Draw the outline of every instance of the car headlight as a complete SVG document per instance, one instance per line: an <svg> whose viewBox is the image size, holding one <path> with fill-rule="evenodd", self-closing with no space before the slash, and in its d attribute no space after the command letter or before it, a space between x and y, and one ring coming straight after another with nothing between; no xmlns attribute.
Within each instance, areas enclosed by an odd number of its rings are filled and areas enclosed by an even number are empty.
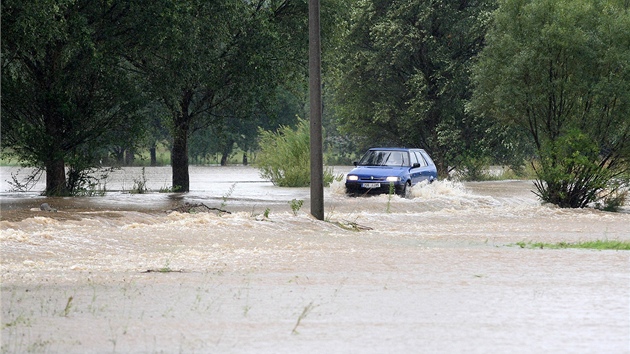
<svg viewBox="0 0 630 354"><path fill-rule="evenodd" d="M358 176L354 175L348 175L347 178L347 180L352 181L356 181L358 180Z"/></svg>
<svg viewBox="0 0 630 354"><path fill-rule="evenodd" d="M400 177L392 176L390 176L386 178L386 181L389 182L396 182L400 181Z"/></svg>

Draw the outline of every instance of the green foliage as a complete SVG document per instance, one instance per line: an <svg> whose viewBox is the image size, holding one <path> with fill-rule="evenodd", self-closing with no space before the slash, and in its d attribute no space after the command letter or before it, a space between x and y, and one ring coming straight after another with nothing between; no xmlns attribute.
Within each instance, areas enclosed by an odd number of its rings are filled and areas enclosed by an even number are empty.
<svg viewBox="0 0 630 354"><path fill-rule="evenodd" d="M386 210L387 214L391 212L391 201L393 197L395 194L395 187L394 183L389 182L388 196Z"/></svg>
<svg viewBox="0 0 630 354"><path fill-rule="evenodd" d="M72 196L101 196L105 195L108 175L116 169L113 168L78 167L75 165L71 165L68 170L67 195Z"/></svg>
<svg viewBox="0 0 630 354"><path fill-rule="evenodd" d="M289 201L289 204L294 215L296 216L303 205L304 200L291 199L293 200Z"/></svg>
<svg viewBox="0 0 630 354"><path fill-rule="evenodd" d="M146 87L156 101L161 103L168 112L168 125L173 141L172 151L173 185L179 185L184 192L189 190L188 164L189 138L193 135L193 157L218 152L222 154L222 164L226 161L236 143L244 150L250 150L248 143L254 140L256 119L244 120L260 115L273 100L278 86L294 80L296 73L302 69L300 60L305 58L307 46L303 46L307 26L297 17L305 11L306 2L265 1L261 2L237 1L164 1L149 2L134 8L135 16L146 21L140 35L144 39L129 59L134 67L147 78ZM207 147L203 140L212 142Z"/></svg>
<svg viewBox="0 0 630 354"><path fill-rule="evenodd" d="M261 177L272 181L275 185L283 187L302 187L309 186L310 182L310 132L308 122L300 118L295 130L288 126L281 126L276 132L260 129L259 134L259 141L260 151L257 158L257 164L260 170ZM335 176L330 168L324 169L324 184L327 186L333 181Z"/></svg>
<svg viewBox="0 0 630 354"><path fill-rule="evenodd" d="M78 189L72 196L95 197L104 197L107 191L106 184L94 183L96 184L91 184L85 188Z"/></svg>
<svg viewBox="0 0 630 354"><path fill-rule="evenodd" d="M490 161L489 157L482 157L478 158L473 156L473 157L462 158L460 165L459 163L460 169L457 170L457 179L464 181L479 181L491 179L487 171L490 165Z"/></svg>
<svg viewBox="0 0 630 354"><path fill-rule="evenodd" d="M630 250L630 242L626 241L610 240L597 240L595 241L589 241L574 243L563 242L555 243L531 243L519 242L516 244L522 248L535 248L542 249L546 248L551 249L560 249L573 248L584 249L607 250Z"/></svg>
<svg viewBox="0 0 630 354"><path fill-rule="evenodd" d="M608 183L612 178L610 169L600 168L598 145L585 134L576 130L568 132L551 143L544 145L541 150L540 168L536 171L539 179L535 183L538 196L544 201L563 207L584 207L596 200L600 192L606 189Z"/></svg>
<svg viewBox="0 0 630 354"><path fill-rule="evenodd" d="M120 159L125 151L155 147L158 141L172 140L173 185L184 191L188 191L188 138L196 131L208 130L217 151L228 157L236 143L245 151L251 150L260 121L273 121L281 109L270 109L280 86L298 86L305 78L303 69L307 56L307 23L304 19L307 1L207 1L185 0L128 1L116 0L103 2L57 0L29 1L6 0L2 2L2 118L3 146L23 164L43 168L47 171L47 194L73 194L73 175L66 176L66 165L78 172L113 152Z"/></svg>
<svg viewBox="0 0 630 354"><path fill-rule="evenodd" d="M583 207L602 198L602 191L618 188L617 179L630 171L630 66L619 64L630 62L630 12L627 1L603 1L510 0L502 2L495 15L494 26L487 36L487 44L475 69L476 89L471 106L476 111L527 131L541 164L536 170L537 177L536 188L541 199L564 207Z"/></svg>
<svg viewBox="0 0 630 354"><path fill-rule="evenodd" d="M308 186L310 179L309 139L310 139L308 124L305 120L300 120L295 131L288 126L281 126L276 132L270 131L260 130L259 135L259 146L262 148L258 155L257 164L261 172L261 177L271 180L275 185L282 186Z"/></svg>
<svg viewBox="0 0 630 354"><path fill-rule="evenodd" d="M274 95L268 98L268 104L263 111L257 109L250 112L250 116L244 116L237 119L230 116L226 116L213 119L212 124L206 128L194 131L189 140L189 156L193 159L193 163L204 161L216 160L216 163L226 164L230 156L240 149L244 154L257 149L258 128L275 130L282 124L293 125L296 120L296 116L307 114L303 106L306 97L300 97L283 87L277 87ZM301 87L296 87L295 91L300 91Z"/></svg>
<svg viewBox="0 0 630 354"><path fill-rule="evenodd" d="M145 167L142 167L141 174L142 175L138 178L134 178L134 183L130 193L135 194L144 194L148 192L146 175L145 172Z"/></svg>
<svg viewBox="0 0 630 354"><path fill-rule="evenodd" d="M126 20L127 2L111 1L106 4L86 1L44 1L28 2L10 0L2 2L2 145L11 147L11 153L24 165L46 168L46 195L74 195L86 171L96 165L96 157L112 145L126 143L138 133L136 111L143 98L135 83L137 79L121 65L121 50L125 48L121 34L129 30ZM65 166L71 166L66 176Z"/></svg>
<svg viewBox="0 0 630 354"><path fill-rule="evenodd" d="M500 145L509 146L509 137L492 133L500 130L494 122L472 115L463 107L470 94L469 65L482 46L494 1L467 2L404 0L370 0L357 2L348 28L347 43L342 52L340 71L336 87L337 112L342 123L340 128L345 133L363 137L372 145L396 145L421 147L427 150L436 162L439 174L444 178L450 167L457 167L458 157L465 152L482 156L488 153L485 146Z"/></svg>
<svg viewBox="0 0 630 354"><path fill-rule="evenodd" d="M229 199L233 193L236 187L236 183L233 183L229 188L227 192L222 196L222 202L220 208L221 209L225 209L226 206Z"/></svg>

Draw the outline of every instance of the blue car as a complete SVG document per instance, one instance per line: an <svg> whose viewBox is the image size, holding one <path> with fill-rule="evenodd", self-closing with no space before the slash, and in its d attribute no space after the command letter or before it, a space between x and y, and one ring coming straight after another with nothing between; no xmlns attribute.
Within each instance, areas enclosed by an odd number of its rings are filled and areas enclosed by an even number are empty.
<svg viewBox="0 0 630 354"><path fill-rule="evenodd" d="M437 169L429 155L423 149L405 148L370 148L359 161L354 163L355 167L346 177L346 192L351 195L356 195L394 192L405 197L409 195L411 187L425 180L430 183L437 179Z"/></svg>

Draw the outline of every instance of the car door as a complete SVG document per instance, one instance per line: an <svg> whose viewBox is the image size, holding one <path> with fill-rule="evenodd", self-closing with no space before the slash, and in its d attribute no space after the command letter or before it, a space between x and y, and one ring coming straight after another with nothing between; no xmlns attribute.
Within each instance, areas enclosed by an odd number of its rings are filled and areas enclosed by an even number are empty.
<svg viewBox="0 0 630 354"><path fill-rule="evenodd" d="M412 184L414 185L421 181L422 180L421 175L421 165L419 162L417 153L415 151L411 150L410 152L409 150L410 160L410 167L411 165L410 171L410 175Z"/></svg>
<svg viewBox="0 0 630 354"><path fill-rule="evenodd" d="M428 167L429 167L429 163L428 163L423 155L420 151L414 151L414 155L415 155L418 161L419 165L419 167L415 169L418 176L417 178L417 182L421 182L425 180L430 180L431 178L431 174Z"/></svg>

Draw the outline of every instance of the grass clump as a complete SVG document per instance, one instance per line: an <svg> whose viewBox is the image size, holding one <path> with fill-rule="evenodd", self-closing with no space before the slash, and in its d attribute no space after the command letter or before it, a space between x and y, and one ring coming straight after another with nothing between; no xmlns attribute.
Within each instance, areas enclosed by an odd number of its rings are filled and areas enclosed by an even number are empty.
<svg viewBox="0 0 630 354"><path fill-rule="evenodd" d="M391 202L392 198L395 193L395 186L394 184L390 182L389 187L388 195L388 199L387 204L386 211L388 214L391 213Z"/></svg>
<svg viewBox="0 0 630 354"><path fill-rule="evenodd" d="M233 183L229 188L227 192L222 197L222 202L220 208L220 209L224 209L227 207L227 203L234 191L236 187L236 183Z"/></svg>
<svg viewBox="0 0 630 354"><path fill-rule="evenodd" d="M141 172L141 174L139 178L134 178L134 184L131 190L130 191L131 194L144 194L148 192L147 184L147 180L145 172L145 167L142 167Z"/></svg>
<svg viewBox="0 0 630 354"><path fill-rule="evenodd" d="M290 205L290 206L295 217L296 216L297 216L299 211L303 205L304 200L293 199L287 203Z"/></svg>
<svg viewBox="0 0 630 354"><path fill-rule="evenodd" d="M593 241L589 241L574 243L563 242L555 243L544 243L540 242L536 243L519 242L515 244L523 248L537 248L542 249L546 248L551 249L564 249L569 248L603 250L630 250L630 241L606 240L597 240Z"/></svg>

